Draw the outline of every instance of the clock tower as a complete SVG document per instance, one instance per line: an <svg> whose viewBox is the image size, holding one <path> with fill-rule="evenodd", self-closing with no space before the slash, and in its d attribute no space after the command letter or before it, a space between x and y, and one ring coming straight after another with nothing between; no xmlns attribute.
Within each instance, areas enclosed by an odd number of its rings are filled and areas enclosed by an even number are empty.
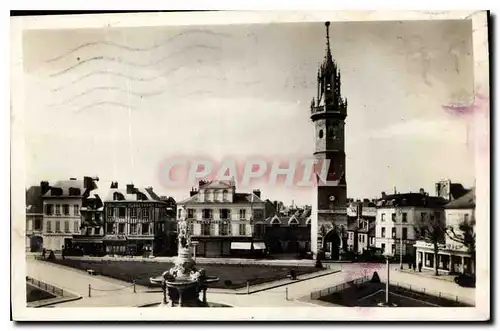
<svg viewBox="0 0 500 331"><path fill-rule="evenodd" d="M314 125L315 145L314 157L317 161L315 170L317 174L316 209L312 220L311 233L311 249L315 255L322 250L326 253L326 258L339 259L340 250L345 246L347 225L347 187L345 173L345 121L347 114L347 100L341 96L341 76L336 63L332 58L329 39L329 22L326 22L326 52L325 57L317 72L317 94L312 100L310 105L311 119Z"/></svg>

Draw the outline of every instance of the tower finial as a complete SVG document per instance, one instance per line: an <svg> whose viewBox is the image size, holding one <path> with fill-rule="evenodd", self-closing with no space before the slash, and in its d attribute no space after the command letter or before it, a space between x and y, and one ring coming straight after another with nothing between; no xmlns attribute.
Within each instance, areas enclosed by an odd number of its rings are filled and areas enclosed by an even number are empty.
<svg viewBox="0 0 500 331"><path fill-rule="evenodd" d="M330 23L328 20L326 23L325 21L326 32L326 36L327 52L327 56L330 55L331 51L330 50L329 33L329 29Z"/></svg>

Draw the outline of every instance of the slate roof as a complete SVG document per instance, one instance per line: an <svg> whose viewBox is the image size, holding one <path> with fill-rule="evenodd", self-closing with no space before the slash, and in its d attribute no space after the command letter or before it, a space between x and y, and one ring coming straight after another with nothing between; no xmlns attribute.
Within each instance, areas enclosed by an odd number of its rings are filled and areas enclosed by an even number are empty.
<svg viewBox="0 0 500 331"><path fill-rule="evenodd" d="M262 199L261 199L253 193L234 193L233 200L232 204L233 203L263 203ZM213 204L230 203L232 202L224 201L225 202L219 201L209 201L199 202L198 199L199 192L191 197L177 203L180 204L190 203L197 204Z"/></svg>
<svg viewBox="0 0 500 331"><path fill-rule="evenodd" d="M26 191L26 213L43 213L43 202L41 192L41 187L39 186L32 186L27 190Z"/></svg>
<svg viewBox="0 0 500 331"><path fill-rule="evenodd" d="M447 209L471 209L475 208L476 204L476 200L475 189L474 187L473 189L469 190L469 192L457 199L452 201L445 205L446 210Z"/></svg>
<svg viewBox="0 0 500 331"><path fill-rule="evenodd" d="M387 195L386 197L378 200L377 205L378 208L385 207L392 207L397 205L402 206L421 207L434 208L438 207L442 207L446 204L446 200L444 198L438 197L429 196L425 194L417 193L405 193L401 194L399 193L397 194Z"/></svg>
<svg viewBox="0 0 500 331"><path fill-rule="evenodd" d="M452 200L455 200L463 196L469 192L471 191L469 190L464 188L462 184L456 183L451 183L450 188L450 193L452 197Z"/></svg>
<svg viewBox="0 0 500 331"><path fill-rule="evenodd" d="M133 202L163 202L158 195L154 192L152 188L149 187L145 188L140 188L134 187L134 193L127 193L127 188L110 188L105 196L104 202L114 202L118 201ZM114 200L114 193L120 193L124 199ZM142 193L146 199L144 200L138 198L138 194Z"/></svg>
<svg viewBox="0 0 500 331"><path fill-rule="evenodd" d="M52 185L50 189L43 196L44 198L55 197L82 197L85 191L84 184L83 180L61 180ZM70 195L70 189L79 189L79 195ZM57 194L58 191L61 191L61 194Z"/></svg>
<svg viewBox="0 0 500 331"><path fill-rule="evenodd" d="M276 222L276 220L278 220L280 225L283 226L287 226L291 224L290 221L293 220L297 220L299 226L306 226L308 221L309 219L310 221L310 217L304 217L292 215L293 216L271 216L266 218L265 221L266 225L271 226L274 224L273 221Z"/></svg>

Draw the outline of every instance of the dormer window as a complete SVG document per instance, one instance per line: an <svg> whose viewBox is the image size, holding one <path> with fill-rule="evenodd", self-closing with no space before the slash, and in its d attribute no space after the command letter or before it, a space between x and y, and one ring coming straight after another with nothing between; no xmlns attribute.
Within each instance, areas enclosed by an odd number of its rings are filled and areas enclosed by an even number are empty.
<svg viewBox="0 0 500 331"><path fill-rule="evenodd" d="M124 198L122 194L118 192L114 192L113 195L113 200L124 200Z"/></svg>
<svg viewBox="0 0 500 331"><path fill-rule="evenodd" d="M226 190L224 190L223 193L223 201L228 201L229 199L228 195L228 191Z"/></svg>
<svg viewBox="0 0 500 331"><path fill-rule="evenodd" d="M214 201L214 195L213 191L207 191L206 196L206 200L209 201Z"/></svg>

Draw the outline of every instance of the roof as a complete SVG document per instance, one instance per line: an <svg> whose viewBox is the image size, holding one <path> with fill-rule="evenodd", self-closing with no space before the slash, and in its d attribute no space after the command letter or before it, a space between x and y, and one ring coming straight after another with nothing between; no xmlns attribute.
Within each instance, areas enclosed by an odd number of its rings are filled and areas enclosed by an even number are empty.
<svg viewBox="0 0 500 331"><path fill-rule="evenodd" d="M447 209L471 209L475 208L476 203L475 188L474 188L470 190L466 194L457 199L452 201L445 205L446 210Z"/></svg>
<svg viewBox="0 0 500 331"><path fill-rule="evenodd" d="M43 202L41 192L41 187L39 186L32 186L27 190L26 191L26 212L29 213L43 213Z"/></svg>
<svg viewBox="0 0 500 331"><path fill-rule="evenodd" d="M134 193L127 193L127 188L110 188L105 196L104 202L124 201L127 202L141 202L145 201L152 202L163 202L158 195L154 192L152 188L149 187L145 188L140 188L134 187ZM115 200L115 193L119 193L124 199ZM145 196L145 200L139 199L138 197L141 193Z"/></svg>
<svg viewBox="0 0 500 331"><path fill-rule="evenodd" d="M219 189L230 188L234 188L234 182L230 181L222 180L216 180L212 181L208 181L204 183L200 183L199 188L200 189Z"/></svg>
<svg viewBox="0 0 500 331"><path fill-rule="evenodd" d="M452 200L455 200L463 196L469 192L471 191L466 189L465 189L462 184L456 183L451 183L450 186L450 194L452 198Z"/></svg>
<svg viewBox="0 0 500 331"><path fill-rule="evenodd" d="M298 225L303 226L307 225L308 224L308 220L310 220L310 217L304 217L292 215L293 216L275 216L277 215L266 218L265 221L266 225L278 224L287 226L294 223L296 219Z"/></svg>
<svg viewBox="0 0 500 331"><path fill-rule="evenodd" d="M84 195L85 189L83 180L76 180L70 179L72 180L62 180L57 182L53 185L51 187L43 196L44 198L51 197L80 197ZM70 194L70 189L80 189L79 194ZM57 194L57 190L61 190L61 194Z"/></svg>
<svg viewBox="0 0 500 331"><path fill-rule="evenodd" d="M442 207L446 204L446 200L441 197L428 196L430 195L419 193L399 193L397 194L388 195L381 199L377 200L377 206L378 208L398 206L421 207L433 208L438 207Z"/></svg>
<svg viewBox="0 0 500 331"><path fill-rule="evenodd" d="M253 193L234 193L233 197L233 201L232 203L246 203L244 204L251 203L263 203L262 199ZM200 202L198 201L199 193L198 193L182 201L178 202L178 204L192 203L207 204L231 203L232 202L226 201L223 202L219 201L208 201Z"/></svg>

